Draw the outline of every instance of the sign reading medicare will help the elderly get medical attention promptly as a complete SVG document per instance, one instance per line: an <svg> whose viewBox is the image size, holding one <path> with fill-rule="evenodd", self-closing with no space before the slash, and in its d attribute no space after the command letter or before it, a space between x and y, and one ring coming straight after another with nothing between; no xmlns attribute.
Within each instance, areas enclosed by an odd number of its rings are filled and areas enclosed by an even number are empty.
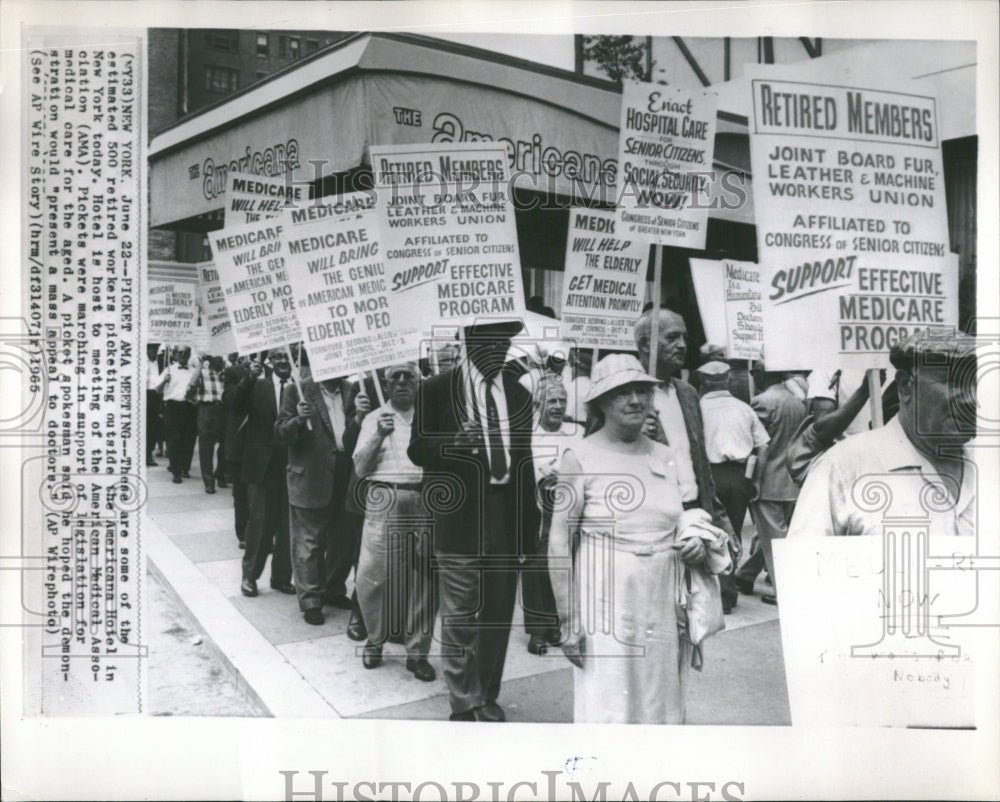
<svg viewBox="0 0 1000 802"><path fill-rule="evenodd" d="M713 343L725 340L727 359L761 360L762 356L763 338L763 320L762 309L764 288L760 266L754 263L731 260L716 261L690 258L691 273L699 309L708 341Z"/></svg>
<svg viewBox="0 0 1000 802"><path fill-rule="evenodd" d="M620 129L617 204L620 224L619 235L664 245L704 250L711 193L717 98L715 94L698 90L673 88L657 84L626 82L623 89Z"/></svg>
<svg viewBox="0 0 1000 802"><path fill-rule="evenodd" d="M281 218L286 235L286 260L313 378L319 381L418 359L419 335L416 329L402 330L397 322L400 315L396 297L390 292L383 261L384 248L373 194L353 193L329 201L328 205L309 204L287 211Z"/></svg>
<svg viewBox="0 0 1000 802"><path fill-rule="evenodd" d="M227 309L217 270L212 262L197 265L199 279L200 299L202 310L202 323L207 335L207 349L209 353L220 355L229 354L236 350L236 344L232 331L232 324Z"/></svg>
<svg viewBox="0 0 1000 802"><path fill-rule="evenodd" d="M300 328L284 258L284 235L282 225L276 220L265 220L212 232L209 239L225 302L230 318L238 353L247 354L289 345L301 340Z"/></svg>
<svg viewBox="0 0 1000 802"><path fill-rule="evenodd" d="M868 87L831 86L780 80L783 71L754 71L752 117L750 127L758 253L765 280L764 314L765 358L769 369L842 368L886 368L891 345L917 330L950 327L957 323L957 257L950 252L942 158L935 97Z"/></svg>
<svg viewBox="0 0 1000 802"><path fill-rule="evenodd" d="M300 207L308 203L311 197L311 184L294 181L291 173L275 176L257 175L248 173L230 172L227 176L227 188L225 198L225 227L230 227L272 218L279 215L290 206Z"/></svg>
<svg viewBox="0 0 1000 802"><path fill-rule="evenodd" d="M384 236L386 276L390 291L401 298L401 326L429 333L436 323L467 325L480 320L521 320L525 311L522 278L506 148L498 143L438 144L372 147L370 151L379 213Z"/></svg>
<svg viewBox="0 0 1000 802"><path fill-rule="evenodd" d="M643 307L649 249L649 243L616 236L616 212L586 209L571 209L567 241L560 336L579 347L621 350L635 350L633 331Z"/></svg>

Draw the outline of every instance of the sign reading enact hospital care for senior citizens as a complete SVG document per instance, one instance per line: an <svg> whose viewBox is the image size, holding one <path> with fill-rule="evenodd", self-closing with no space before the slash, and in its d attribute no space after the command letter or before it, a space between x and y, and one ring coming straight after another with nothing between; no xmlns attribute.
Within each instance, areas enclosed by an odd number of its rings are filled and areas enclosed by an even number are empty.
<svg viewBox="0 0 1000 802"><path fill-rule="evenodd" d="M643 306L649 247L649 243L616 236L616 212L571 208L567 243L560 337L574 342L578 347L620 350L635 350L633 331Z"/></svg>
<svg viewBox="0 0 1000 802"><path fill-rule="evenodd" d="M370 151L384 239L386 276L390 291L398 296L403 316L399 324L428 333L435 323L466 324L489 318L521 319L524 313L523 286L505 146L491 143L444 144L372 147Z"/></svg>
<svg viewBox="0 0 1000 802"><path fill-rule="evenodd" d="M284 258L284 237L282 225L276 220L266 220L212 232L209 237L211 247L238 352L248 354L286 345L301 340L299 323Z"/></svg>
<svg viewBox="0 0 1000 802"><path fill-rule="evenodd" d="M324 199L324 205L310 204L286 212L281 219L287 238L287 264L313 378L319 380L341 376L418 358L419 343L417 331L404 332L394 322L398 316L386 279L379 225L374 194L352 193L337 199Z"/></svg>
<svg viewBox="0 0 1000 802"><path fill-rule="evenodd" d="M765 359L770 369L835 368L886 368L890 346L914 331L952 326L957 322L957 257L950 253L942 160L935 98L911 93L804 83L761 77L752 80L751 151L759 260L765 277Z"/></svg>
<svg viewBox="0 0 1000 802"><path fill-rule="evenodd" d="M705 247L711 184L717 101L716 94L695 90L674 88L654 84L629 82L624 85L620 129L617 198L621 236L672 246L701 249Z"/></svg>

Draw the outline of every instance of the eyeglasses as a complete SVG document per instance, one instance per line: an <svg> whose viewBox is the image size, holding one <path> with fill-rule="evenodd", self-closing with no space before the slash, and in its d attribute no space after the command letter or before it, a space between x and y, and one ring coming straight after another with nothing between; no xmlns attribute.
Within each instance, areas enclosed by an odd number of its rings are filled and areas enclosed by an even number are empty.
<svg viewBox="0 0 1000 802"><path fill-rule="evenodd" d="M416 383L416 377L408 373L398 373L385 377L388 384L398 383Z"/></svg>

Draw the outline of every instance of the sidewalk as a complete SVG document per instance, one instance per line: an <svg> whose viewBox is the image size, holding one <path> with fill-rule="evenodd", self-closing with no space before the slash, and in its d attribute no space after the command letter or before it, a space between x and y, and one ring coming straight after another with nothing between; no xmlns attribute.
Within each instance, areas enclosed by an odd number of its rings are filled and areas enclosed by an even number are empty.
<svg viewBox="0 0 1000 802"><path fill-rule="evenodd" d="M241 555L234 532L231 490L206 495L196 467L181 485L172 484L162 457L159 467L147 469L149 500L142 530L151 568L206 632L209 644L232 672L253 706L277 717L350 717L400 719L448 719L448 695L435 657L430 658L440 676L432 683L421 682L404 669L405 651L401 645L385 644L383 666L371 671L361 667L361 645L346 637L349 612L325 607L326 623L318 627L304 623L295 597L270 590L266 567L256 599L240 595ZM742 596L734 612L726 618L727 629L706 643L704 671L691 673L688 697L688 724L788 725L790 720L776 608L762 604L760 582L755 597ZM558 648L544 656L529 655L518 606L511 635L500 702L512 722L572 722L573 670Z"/></svg>

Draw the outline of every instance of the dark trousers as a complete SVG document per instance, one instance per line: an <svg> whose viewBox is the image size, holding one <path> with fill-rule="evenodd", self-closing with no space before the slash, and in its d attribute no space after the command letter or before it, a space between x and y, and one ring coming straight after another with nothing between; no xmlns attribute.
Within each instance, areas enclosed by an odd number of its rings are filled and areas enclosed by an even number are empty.
<svg viewBox="0 0 1000 802"><path fill-rule="evenodd" d="M746 462L731 461L722 463L712 463L711 468L718 498L725 510L733 527L737 544L742 548L742 527L745 519L750 497L744 475L746 467ZM738 598L734 577L736 565L727 572L719 576L721 592L724 607L735 605Z"/></svg>
<svg viewBox="0 0 1000 802"><path fill-rule="evenodd" d="M534 544L533 552L526 555L520 570L524 624L525 630L529 635L545 636L558 633L559 625L554 596L548 566L549 529L551 524L551 510L542 509L541 535Z"/></svg>
<svg viewBox="0 0 1000 802"><path fill-rule="evenodd" d="M227 461L228 474L232 483L232 491L234 506L234 515L235 531L239 542L245 542L245 534L249 515L248 500L248 485L240 479L241 467L240 462Z"/></svg>
<svg viewBox="0 0 1000 802"><path fill-rule="evenodd" d="M508 541L513 530L512 507L505 493L486 495L483 510L485 555L472 555L437 552L443 674L449 689L452 713L462 713L499 697L517 587L517 559L509 555Z"/></svg>
<svg viewBox="0 0 1000 802"><path fill-rule="evenodd" d="M272 585L291 583L291 557L289 539L289 508L284 465L273 459L262 484L247 483L248 511L248 520L245 532L246 546L242 562L242 578L257 580L262 575L268 554L272 554L270 581Z"/></svg>
<svg viewBox="0 0 1000 802"><path fill-rule="evenodd" d="M197 431L194 405L185 401L173 401L169 400L164 402L164 427L170 473L177 476L190 470Z"/></svg>
<svg viewBox="0 0 1000 802"><path fill-rule="evenodd" d="M364 519L363 515L347 510L345 505L347 490L350 478L351 458L343 453L338 453L335 462L331 509L332 518L325 544L325 592L330 595L343 595L346 591L346 581L352 570L357 568Z"/></svg>
<svg viewBox="0 0 1000 802"><path fill-rule="evenodd" d="M197 422L199 463L203 481L206 487L214 487L214 479L224 476L223 465L224 456L222 444L225 422L224 410L219 402L213 403L199 403L197 411Z"/></svg>
<svg viewBox="0 0 1000 802"><path fill-rule="evenodd" d="M771 577L773 586L777 590L777 580L773 564L772 549L772 540L785 538L795 506L795 501L780 501L758 500L751 507L751 514L758 531L760 546L760 557L751 557L736 573L743 580L753 581L759 573L763 563Z"/></svg>
<svg viewBox="0 0 1000 802"><path fill-rule="evenodd" d="M146 456L148 461L152 459L155 446L162 438L161 413L162 399L159 393L153 390L146 390Z"/></svg>

